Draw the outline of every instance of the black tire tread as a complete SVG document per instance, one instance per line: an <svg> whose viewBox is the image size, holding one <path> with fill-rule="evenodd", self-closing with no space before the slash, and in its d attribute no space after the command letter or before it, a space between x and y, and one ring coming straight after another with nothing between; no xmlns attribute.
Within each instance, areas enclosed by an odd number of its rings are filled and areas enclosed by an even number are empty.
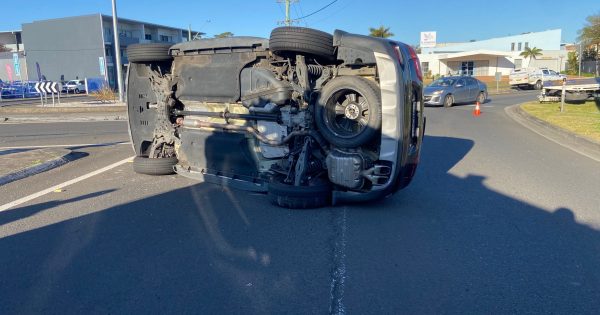
<svg viewBox="0 0 600 315"><path fill-rule="evenodd" d="M270 50L277 54L278 53L294 52L311 54L311 55L328 59L332 59L334 56L333 35L318 30L307 28L286 26L275 28L271 33L270 40L269 42Z"/></svg>
<svg viewBox="0 0 600 315"><path fill-rule="evenodd" d="M330 183L324 181L324 182L314 186L303 186L299 187L282 183L280 177L276 176L269 182L268 192L268 196L271 203L277 206L292 209L307 209L318 208L328 206L331 204L331 187Z"/></svg>
<svg viewBox="0 0 600 315"><path fill-rule="evenodd" d="M176 157L166 158L151 158L140 156L136 156L133 161L133 168L136 173L148 175L167 175L174 174L175 172L173 167L177 164L178 160Z"/></svg>
<svg viewBox="0 0 600 315"><path fill-rule="evenodd" d="M169 54L169 50L172 44L152 43L150 44L132 44L127 47L127 53L129 62L134 63L152 62L159 61L167 61L173 59Z"/></svg>

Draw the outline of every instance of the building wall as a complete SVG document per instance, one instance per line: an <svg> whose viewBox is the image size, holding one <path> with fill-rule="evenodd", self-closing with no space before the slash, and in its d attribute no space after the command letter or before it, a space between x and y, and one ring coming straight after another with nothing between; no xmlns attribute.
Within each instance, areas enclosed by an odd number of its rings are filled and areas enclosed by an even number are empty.
<svg viewBox="0 0 600 315"><path fill-rule="evenodd" d="M483 49L499 51L511 51L513 42L515 45L514 51L523 51L525 47L525 43L528 43L528 47L536 47L545 50L561 50L561 37L562 33L561 29L555 29L546 31L523 34L470 42L460 43L448 43L432 48L422 48L422 54L449 52L459 52ZM521 50L518 49L519 43L521 43Z"/></svg>
<svg viewBox="0 0 600 315"><path fill-rule="evenodd" d="M36 63L38 63L42 74L47 80L59 81L63 76L65 80L90 77L100 77L99 58L104 56L104 44L101 27L101 18L99 14L40 21L23 24L23 41L27 49L27 73L32 80L37 80Z"/></svg>
<svg viewBox="0 0 600 315"><path fill-rule="evenodd" d="M20 70L21 76L19 77L15 75L13 59L13 52L4 52L0 54L0 80L5 81L3 82L22 80L28 80L27 71L26 66L27 68L26 60L23 52L19 52L19 58ZM12 78L9 77L9 70L12 75Z"/></svg>
<svg viewBox="0 0 600 315"><path fill-rule="evenodd" d="M7 48L12 50L12 52L21 51L25 50L21 41L21 32L19 31L7 31L5 32L0 32L0 44L2 44Z"/></svg>

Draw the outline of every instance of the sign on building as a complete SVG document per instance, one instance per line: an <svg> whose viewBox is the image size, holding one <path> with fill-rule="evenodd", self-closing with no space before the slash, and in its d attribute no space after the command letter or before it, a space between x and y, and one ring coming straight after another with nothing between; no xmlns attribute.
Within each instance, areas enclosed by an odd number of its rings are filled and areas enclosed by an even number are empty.
<svg viewBox="0 0 600 315"><path fill-rule="evenodd" d="M99 57L99 63L100 75L105 76L106 70L105 66L105 62L104 57Z"/></svg>
<svg viewBox="0 0 600 315"><path fill-rule="evenodd" d="M20 70L20 66L19 55L18 53L13 53L13 57L14 71L15 75L19 77L21 76Z"/></svg>
<svg viewBox="0 0 600 315"><path fill-rule="evenodd" d="M420 47L423 48L432 48L436 46L436 32L434 31L430 31L428 32L421 32L420 35Z"/></svg>

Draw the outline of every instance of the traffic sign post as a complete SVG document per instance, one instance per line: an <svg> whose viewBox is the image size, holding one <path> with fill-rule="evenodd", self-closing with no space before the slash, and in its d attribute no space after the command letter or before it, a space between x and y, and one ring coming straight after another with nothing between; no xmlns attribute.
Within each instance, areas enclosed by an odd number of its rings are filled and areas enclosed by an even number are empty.
<svg viewBox="0 0 600 315"><path fill-rule="evenodd" d="M35 84L35 89L40 95L42 106L44 105L44 97L46 100L46 104L47 102L47 97L51 92L53 107L55 104L55 94L57 94L58 98L58 102L60 105L60 88L58 83L57 82L53 82L47 81L49 82L39 82Z"/></svg>
<svg viewBox="0 0 600 315"><path fill-rule="evenodd" d="M496 92L498 93L499 91L499 82L501 81L501 77L502 73L500 72L496 72L495 74L495 78L496 82L497 90Z"/></svg>

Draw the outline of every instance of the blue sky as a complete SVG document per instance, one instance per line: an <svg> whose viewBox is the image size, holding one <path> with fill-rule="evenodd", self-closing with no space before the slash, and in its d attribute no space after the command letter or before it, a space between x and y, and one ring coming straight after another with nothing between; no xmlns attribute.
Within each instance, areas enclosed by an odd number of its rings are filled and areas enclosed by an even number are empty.
<svg viewBox="0 0 600 315"><path fill-rule="evenodd" d="M438 42L478 40L517 34L529 31L539 31L559 28L563 30L563 43L576 41L577 32L584 24L586 16L600 13L600 0L581 0L569 1L562 3L552 0L502 0L490 1L474 0L418 1L386 0L337 0L334 4L322 11L296 24L316 28L330 32L337 28L356 33L367 34L369 27L384 25L390 27L395 39L411 44L418 44L420 31L437 31ZM284 20L284 5L274 0L223 0L219 1L195 0L117 0L118 15L122 17L184 28L190 23L194 30L206 32L210 36L227 31L235 34L268 37L270 30L277 25L277 20ZM21 29L21 23L37 20L94 13L111 14L111 0L72 0L68 1L16 0L3 0L0 6L0 30ZM333 0L301 0L292 5L292 18L310 14Z"/></svg>

